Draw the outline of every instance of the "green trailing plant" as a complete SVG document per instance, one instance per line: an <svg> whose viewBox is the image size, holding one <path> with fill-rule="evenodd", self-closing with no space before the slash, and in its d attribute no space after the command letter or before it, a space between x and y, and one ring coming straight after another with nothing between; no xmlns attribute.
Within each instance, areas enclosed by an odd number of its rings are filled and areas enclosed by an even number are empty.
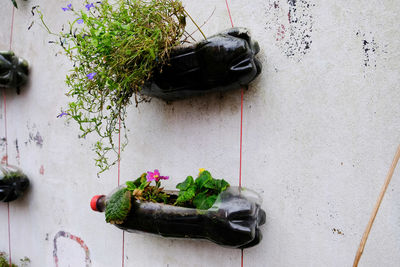
<svg viewBox="0 0 400 267"><path fill-rule="evenodd" d="M48 32L56 37L52 42L61 46L65 54L73 63L73 68L66 78L66 83L69 88L67 95L72 99L59 116L65 115L78 123L83 138L90 133L97 133L99 140L95 143L94 148L96 155L96 164L100 169L100 173L106 170L117 162L119 146L114 143L114 137L126 128L125 122L127 105L131 104L132 95L136 104L145 100L139 94L142 85L151 78L154 71L160 69L168 60L171 49L181 43L186 23L186 13L180 0L118 0L110 2L106 0L92 3L86 2L84 10L75 10L71 3L59 11L69 12L75 18L59 33L53 33L45 23L43 13L36 7L42 23ZM126 134L122 144L122 148L127 144ZM111 151L115 152L112 157Z"/></svg>
<svg viewBox="0 0 400 267"><path fill-rule="evenodd" d="M176 188L180 190L178 196L165 193L161 185L161 180L168 180L169 176L161 176L158 170L151 172L143 173L140 177L133 181L127 181L125 187L121 188L110 197L106 204L105 216L108 223L120 224L124 222L132 207L131 202L132 198L137 200L157 203L161 203L203 210L211 208L217 199L218 195L229 187L229 183L222 179L216 179L211 176L210 172L201 168L198 177L194 180L192 176L188 176L184 182L178 184Z"/></svg>

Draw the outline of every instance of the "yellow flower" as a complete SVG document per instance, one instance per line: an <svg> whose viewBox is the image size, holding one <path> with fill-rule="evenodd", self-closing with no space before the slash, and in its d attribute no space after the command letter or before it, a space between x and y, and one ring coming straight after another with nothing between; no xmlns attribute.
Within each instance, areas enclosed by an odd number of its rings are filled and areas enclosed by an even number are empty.
<svg viewBox="0 0 400 267"><path fill-rule="evenodd" d="M200 168L199 171L199 175L206 170L204 168Z"/></svg>

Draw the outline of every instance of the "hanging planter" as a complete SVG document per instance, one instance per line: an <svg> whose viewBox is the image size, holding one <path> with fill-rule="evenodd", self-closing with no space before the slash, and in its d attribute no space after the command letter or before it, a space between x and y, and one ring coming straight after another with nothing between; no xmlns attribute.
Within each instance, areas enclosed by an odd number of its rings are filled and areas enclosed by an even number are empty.
<svg viewBox="0 0 400 267"><path fill-rule="evenodd" d="M245 28L231 28L195 44L188 46L177 47L172 50L169 61L154 73L150 81L145 83L140 92L142 94L159 98L169 101L191 97L210 92L220 92L247 87L261 72L261 63L254 57L260 50L258 43L251 39L249 30Z"/></svg>
<svg viewBox="0 0 400 267"><path fill-rule="evenodd" d="M78 124L83 138L90 133L96 133L99 137L93 148L97 155L95 160L102 173L117 162L119 150L114 137L124 131L127 108L133 102L137 104L155 97L170 101L190 97L209 92L218 92L246 87L261 71L261 63L254 57L259 51L258 43L252 40L248 30L243 28L233 28L208 38L202 33L205 40L185 46L190 35L185 30L187 17L192 19L184 8L180 0L149 1L141 0L118 0L111 3L104 1L87 2L78 9L71 4L60 6L59 12L72 17L60 33L54 33L45 25L43 13L37 8L33 11L38 13L41 21L50 34L55 37L50 43L58 44L73 63L73 67L66 80L70 102L60 113L66 117L75 120ZM128 139L124 138L121 146L123 150Z"/></svg>
<svg viewBox="0 0 400 267"><path fill-rule="evenodd" d="M16 88L17 94L21 93L20 92L20 86L24 85L28 81L29 67L28 62L25 60L16 56L15 56L14 52L10 51L0 51L0 87L11 88Z"/></svg>
<svg viewBox="0 0 400 267"><path fill-rule="evenodd" d="M190 176L183 182L177 185L178 191L171 191L160 189L160 180L168 177L159 176L158 170L155 180L157 186L151 186L151 173L145 174L137 180L118 188L108 196L99 195L92 198L91 207L94 211L106 212L106 221L112 223L117 227L128 232L142 232L156 234L165 237L203 239L209 240L219 245L234 248L248 248L256 245L263 239L259 227L265 223L266 216L261 207L262 200L258 194L248 189L230 186L226 181L212 178L208 171L201 171L195 180Z"/></svg>
<svg viewBox="0 0 400 267"><path fill-rule="evenodd" d="M14 200L22 196L25 191L26 191L30 184L29 180L26 175L22 173L22 171L15 167L7 166L0 166L0 201L9 202Z"/></svg>

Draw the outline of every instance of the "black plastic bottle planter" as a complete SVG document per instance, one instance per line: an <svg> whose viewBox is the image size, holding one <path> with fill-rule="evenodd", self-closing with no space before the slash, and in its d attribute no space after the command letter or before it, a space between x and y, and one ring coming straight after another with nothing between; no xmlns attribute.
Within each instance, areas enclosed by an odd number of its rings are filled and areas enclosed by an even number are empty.
<svg viewBox="0 0 400 267"><path fill-rule="evenodd" d="M29 187L30 183L28 178L19 169L8 166L7 167L3 166L0 166L0 201L6 202L10 202L22 196L25 190Z"/></svg>
<svg viewBox="0 0 400 267"><path fill-rule="evenodd" d="M256 245L262 240L262 234L259 227L265 223L266 217L265 211L260 206L262 201L259 195L253 191L247 189L235 187L229 187L226 191L222 192L213 206L207 210L199 210L192 208L181 207L159 203L145 202L132 199L132 207L128 216L122 224L114 224L119 228L131 232L145 232L160 235L164 237L181 238L207 239L219 245L234 248L248 248ZM93 210L104 212L108 197L101 195L93 198L91 205ZM172 190L166 193L172 193Z"/></svg>
<svg viewBox="0 0 400 267"><path fill-rule="evenodd" d="M29 70L29 66L27 61L16 56L15 56L14 52L10 51L0 51L0 87L11 88L16 88L17 94L19 94L20 90L20 86L24 85L28 79Z"/></svg>
<svg viewBox="0 0 400 267"><path fill-rule="evenodd" d="M142 94L159 98L169 101L186 98L210 92L219 92L247 87L249 83L255 79L261 72L261 63L254 57L260 50L258 43L252 40L249 31L244 28L231 28L207 39L187 47L177 47L171 53L169 64L164 65L161 72L156 72L152 80L144 85L141 91Z"/></svg>

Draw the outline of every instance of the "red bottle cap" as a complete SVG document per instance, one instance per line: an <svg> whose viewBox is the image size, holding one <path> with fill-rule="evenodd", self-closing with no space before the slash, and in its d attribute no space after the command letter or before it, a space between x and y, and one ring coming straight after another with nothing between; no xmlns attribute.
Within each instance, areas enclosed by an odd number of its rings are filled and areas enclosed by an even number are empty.
<svg viewBox="0 0 400 267"><path fill-rule="evenodd" d="M90 202L90 206L92 210L97 211L98 211L97 207L97 203L98 199L104 196L105 195L96 195L93 197L92 198Z"/></svg>

